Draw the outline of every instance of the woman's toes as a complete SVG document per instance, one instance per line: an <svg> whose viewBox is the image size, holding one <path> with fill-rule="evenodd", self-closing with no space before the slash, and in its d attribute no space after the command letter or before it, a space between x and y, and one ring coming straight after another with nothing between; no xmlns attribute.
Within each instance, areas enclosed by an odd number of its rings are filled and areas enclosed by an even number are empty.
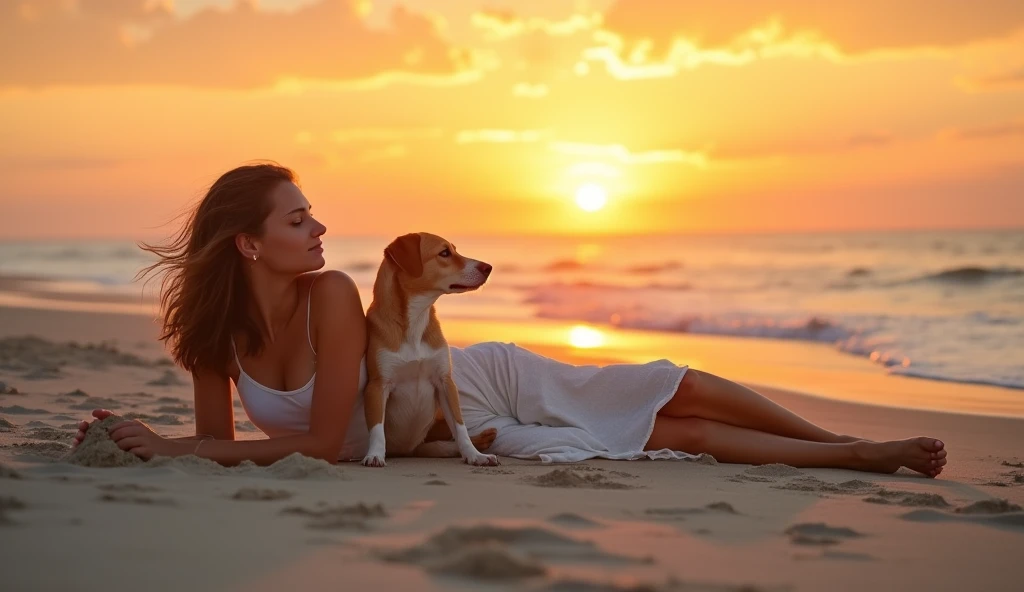
<svg viewBox="0 0 1024 592"><path fill-rule="evenodd" d="M947 454L946 450L944 449L936 453L934 453L938 456L936 457L940 459L946 458Z"/></svg>
<svg viewBox="0 0 1024 592"><path fill-rule="evenodd" d="M947 459L943 458L942 458L932 462L937 463L937 467L941 467L947 464Z"/></svg>

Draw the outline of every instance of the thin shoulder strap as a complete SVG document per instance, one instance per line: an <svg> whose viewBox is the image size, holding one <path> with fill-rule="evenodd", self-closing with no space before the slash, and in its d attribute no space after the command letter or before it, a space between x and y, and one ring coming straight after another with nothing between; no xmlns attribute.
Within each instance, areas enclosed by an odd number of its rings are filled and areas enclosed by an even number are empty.
<svg viewBox="0 0 1024 592"><path fill-rule="evenodd" d="M307 297L307 340L314 355L314 358L316 355L316 350L312 342L310 329L311 309L311 302L313 285L320 275L319 273L310 283L309 293Z"/></svg>

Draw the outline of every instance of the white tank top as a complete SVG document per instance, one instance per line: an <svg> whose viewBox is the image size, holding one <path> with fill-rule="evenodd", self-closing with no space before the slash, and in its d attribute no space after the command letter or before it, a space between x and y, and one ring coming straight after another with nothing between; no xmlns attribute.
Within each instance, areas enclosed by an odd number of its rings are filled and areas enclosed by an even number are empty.
<svg viewBox="0 0 1024 592"><path fill-rule="evenodd" d="M296 390L282 391L264 386L248 375L242 367L232 338L232 345L239 372L236 386L244 411L253 424L271 438L305 433L309 430L311 406L316 374L315 370L306 384ZM368 431L366 427L363 403L363 394L367 381L366 360L364 356L361 363L357 398L338 460L362 460L368 449ZM314 356L314 368L316 363L316 351L310 337L311 283L310 293L307 297L307 340Z"/></svg>

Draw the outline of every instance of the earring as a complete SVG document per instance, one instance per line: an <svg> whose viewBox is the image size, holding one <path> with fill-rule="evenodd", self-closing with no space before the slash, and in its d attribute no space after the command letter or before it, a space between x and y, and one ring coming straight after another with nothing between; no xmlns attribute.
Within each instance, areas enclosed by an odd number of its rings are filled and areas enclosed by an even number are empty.
<svg viewBox="0 0 1024 592"><path fill-rule="evenodd" d="M256 261L258 257L258 255L257 254L253 254L253 260Z"/></svg>

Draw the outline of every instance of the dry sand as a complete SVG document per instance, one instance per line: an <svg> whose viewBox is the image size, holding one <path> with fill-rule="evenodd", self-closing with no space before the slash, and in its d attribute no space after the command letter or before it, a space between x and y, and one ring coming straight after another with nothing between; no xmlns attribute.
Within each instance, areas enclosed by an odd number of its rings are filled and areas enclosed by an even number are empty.
<svg viewBox="0 0 1024 592"><path fill-rule="evenodd" d="M76 424L97 404L150 423L158 432L173 436L192 434L194 414L188 377L168 365L147 321L138 317L0 308L0 587L5 590L109 589L112 569L120 586L150 590L261 590L296 589L628 591L633 590L1017 590L1024 576L1024 419L862 405L767 388L767 393L809 418L843 432L877 439L925 434L941 436L950 452L950 466L937 481L906 473L875 475L848 471L720 464L707 456L697 462L599 461L557 466L505 458L501 467L475 468L447 459L392 459L385 470L335 464L293 455L265 468L248 463L228 468L194 456L138 462L116 449L101 430L90 430L84 445L73 453L68 446ZM888 387L894 400L911 401L932 383L854 372L838 361L835 379L850 389L860 384L876 398ZM1012 394L961 387L958 398L985 397L1005 410ZM733 342L733 358L760 359L756 342ZM262 438L237 408L238 438ZM536 349L571 360L580 355L540 343ZM943 384L941 390L954 401L955 388ZM682 339L679 351L702 344ZM712 368L728 363L709 358Z"/></svg>

